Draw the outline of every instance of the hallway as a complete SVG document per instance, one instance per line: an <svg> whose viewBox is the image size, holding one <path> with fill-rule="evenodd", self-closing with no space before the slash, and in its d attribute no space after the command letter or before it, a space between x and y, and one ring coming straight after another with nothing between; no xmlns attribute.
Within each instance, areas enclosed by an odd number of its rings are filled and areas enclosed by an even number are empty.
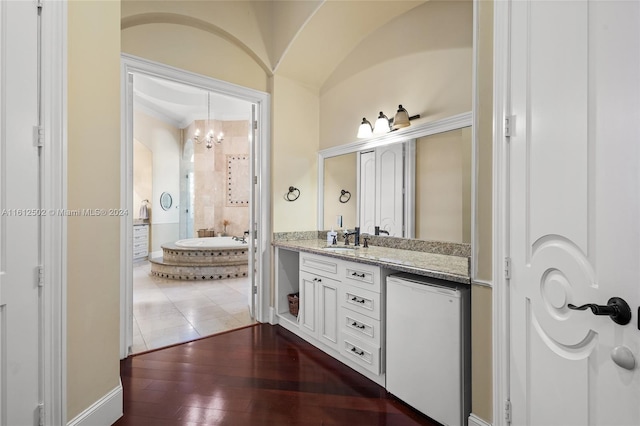
<svg viewBox="0 0 640 426"><path fill-rule="evenodd" d="M328 425L343 426L437 426L435 422L395 398L378 385L283 328L266 324L260 324L180 345L131 357L121 361L121 374L124 391L124 416L116 422L116 426L135 425L189 425L276 426Z"/></svg>
<svg viewBox="0 0 640 426"><path fill-rule="evenodd" d="M133 340L132 353L134 354L192 340L252 324L248 309L249 278L243 278L219 280L187 281L171 280L150 276L150 265L147 261L134 263L133 272Z"/></svg>

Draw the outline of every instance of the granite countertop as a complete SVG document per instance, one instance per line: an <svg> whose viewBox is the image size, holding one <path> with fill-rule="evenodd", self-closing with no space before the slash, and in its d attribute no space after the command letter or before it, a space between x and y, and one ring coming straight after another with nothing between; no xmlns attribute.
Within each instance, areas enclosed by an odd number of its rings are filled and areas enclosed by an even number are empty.
<svg viewBox="0 0 640 426"><path fill-rule="evenodd" d="M470 264L469 257L441 254L369 245L368 249L360 246L356 249L333 252L327 250L328 245L326 240L316 239L298 239L294 240L277 240L272 242L273 246L298 251L324 255L362 263L371 264L402 272L406 272L470 285L470 276L469 272ZM332 247L340 249L346 246L340 243Z"/></svg>

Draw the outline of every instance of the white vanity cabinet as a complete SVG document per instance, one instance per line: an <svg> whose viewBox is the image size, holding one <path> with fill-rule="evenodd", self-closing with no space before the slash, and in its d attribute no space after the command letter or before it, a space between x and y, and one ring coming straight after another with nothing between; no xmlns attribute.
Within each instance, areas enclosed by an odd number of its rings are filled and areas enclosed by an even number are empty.
<svg viewBox="0 0 640 426"><path fill-rule="evenodd" d="M335 257L303 252L297 252L280 248L276 249L276 308L279 324L378 383L384 386L384 295L382 281L388 273L383 269L377 266L353 262ZM297 318L288 312L287 294L299 292L299 310Z"/></svg>
<svg viewBox="0 0 640 426"><path fill-rule="evenodd" d="M334 349L338 349L338 340L339 336L337 323L338 307L338 292L339 282L329 278L301 271L300 276L300 319L299 324L302 331L319 340L326 345Z"/></svg>
<svg viewBox="0 0 640 426"><path fill-rule="evenodd" d="M145 259L148 255L149 237L149 224L134 224L133 229L133 260Z"/></svg>
<svg viewBox="0 0 640 426"><path fill-rule="evenodd" d="M384 373L384 355L383 322L384 318L383 297L381 282L381 275L384 275L379 267L352 262L341 262L340 269L342 280L340 300L341 301L340 314L341 337L340 350L343 355L359 365L377 375Z"/></svg>

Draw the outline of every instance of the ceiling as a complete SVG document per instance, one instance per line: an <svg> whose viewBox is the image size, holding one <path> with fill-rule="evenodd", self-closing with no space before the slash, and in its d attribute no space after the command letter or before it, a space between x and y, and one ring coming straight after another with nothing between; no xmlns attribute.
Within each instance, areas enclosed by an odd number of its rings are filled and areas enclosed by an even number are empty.
<svg viewBox="0 0 640 426"><path fill-rule="evenodd" d="M164 19L172 22L180 17L206 23L208 31L218 30L216 34L252 53L265 67L268 73L289 77L303 84L320 90L340 63L351 54L364 39L392 20L418 6L427 0L399 0L387 1L365 0L311 0L303 2L261 0L246 2L147 2L125 1L123 5L123 16L124 28ZM181 129L194 121L207 119L207 93L201 89L137 74L134 83L135 108L142 110ZM218 120L250 120L251 103L212 93L210 118ZM249 25L237 25L236 15L247 17ZM256 31L262 34L258 37L254 36Z"/></svg>
<svg viewBox="0 0 640 426"><path fill-rule="evenodd" d="M134 98L134 108L179 128L185 128L195 120L206 120L207 118L224 121L250 120L251 114L251 103L246 101L209 91L209 116L207 102L207 91L200 88L154 77L147 76L143 74L135 74L133 86Z"/></svg>

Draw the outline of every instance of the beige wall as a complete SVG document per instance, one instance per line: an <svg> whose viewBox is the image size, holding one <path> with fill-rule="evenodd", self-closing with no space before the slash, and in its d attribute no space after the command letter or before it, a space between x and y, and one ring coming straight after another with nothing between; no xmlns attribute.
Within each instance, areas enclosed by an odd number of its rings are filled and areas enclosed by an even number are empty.
<svg viewBox="0 0 640 426"><path fill-rule="evenodd" d="M416 141L416 224L415 222L416 238L426 240L448 241L459 243L469 243L471 215L470 208L471 131L469 127L421 138Z"/></svg>
<svg viewBox="0 0 640 426"><path fill-rule="evenodd" d="M272 154L273 232L308 231L317 229L317 161L319 116L318 112L319 104L317 91L299 84L285 77L274 76L273 85L272 111L273 119ZM289 202L284 199L290 185L300 189L300 196L295 202Z"/></svg>
<svg viewBox="0 0 640 426"><path fill-rule="evenodd" d="M161 244L176 241L179 237L179 221L180 213L178 208L181 202L180 197L180 158L181 154L180 141L180 129L159 119L140 111L134 111L133 130L134 142L138 142L147 148L151 152L153 168L152 167L151 195L149 199L149 213L150 231L149 240L152 253L161 250ZM172 197L172 207L165 211L160 205L160 197L163 192L168 192ZM139 203L134 194L134 208L138 207ZM134 160L134 177L137 171Z"/></svg>
<svg viewBox="0 0 640 426"><path fill-rule="evenodd" d="M477 93L478 105L476 113L477 123L477 153L478 157L477 184L478 193L477 198L477 275L477 279L491 281L492 277L492 201L493 124L493 1L479 1L479 12L477 83Z"/></svg>
<svg viewBox="0 0 640 426"><path fill-rule="evenodd" d="M126 29L122 31L122 52L126 53L193 72L261 91L267 91L267 76L264 71L247 53L230 42L214 34L202 30L181 25L165 24L147 24ZM151 5L159 2L145 2Z"/></svg>
<svg viewBox="0 0 640 426"><path fill-rule="evenodd" d="M119 208L120 201L120 1L73 1L68 3L68 68L67 117L68 163L67 205L69 209L96 208ZM119 385L120 286L119 281L120 251L120 230L118 217L69 217L67 223L67 341L67 414L69 421Z"/></svg>
<svg viewBox="0 0 640 426"><path fill-rule="evenodd" d="M324 230L339 230L337 223L336 216L341 215L343 220L343 226L351 228L359 222L356 220L358 192L357 183L357 159L360 154L352 153L324 159L324 193L323 197L324 203ZM341 190L345 190L351 192L351 198L345 203L340 202ZM346 195L341 200L347 200Z"/></svg>
<svg viewBox="0 0 640 426"><path fill-rule="evenodd" d="M472 349L472 412L476 415L490 424L493 422L493 413L492 357L492 288L474 285L471 290L471 297L472 313L471 317Z"/></svg>
<svg viewBox="0 0 640 426"><path fill-rule="evenodd" d="M402 104L411 115L420 114L421 118L413 123L431 121L471 110L472 78L472 2L427 2L394 20L368 36L359 45L338 67L322 88L320 101L320 149L327 148L355 141L357 130L363 116L373 123L380 110L390 117L395 114L398 104Z"/></svg>
<svg viewBox="0 0 640 426"><path fill-rule="evenodd" d="M151 150L139 141L134 140L133 149L133 205L134 211L132 212L134 219L139 218L140 208L143 200L148 200L148 214L151 215L152 211L151 203L153 194L152 192L153 186L153 160Z"/></svg>
<svg viewBox="0 0 640 426"><path fill-rule="evenodd" d="M476 248L477 276L471 278L488 282L492 281L492 176L493 130L493 1L478 1L478 21L477 95L478 103L476 112L477 122L477 189ZM472 411L488 423L493 423L492 346L492 289L473 285L472 290L472 352L473 356L472 381Z"/></svg>

